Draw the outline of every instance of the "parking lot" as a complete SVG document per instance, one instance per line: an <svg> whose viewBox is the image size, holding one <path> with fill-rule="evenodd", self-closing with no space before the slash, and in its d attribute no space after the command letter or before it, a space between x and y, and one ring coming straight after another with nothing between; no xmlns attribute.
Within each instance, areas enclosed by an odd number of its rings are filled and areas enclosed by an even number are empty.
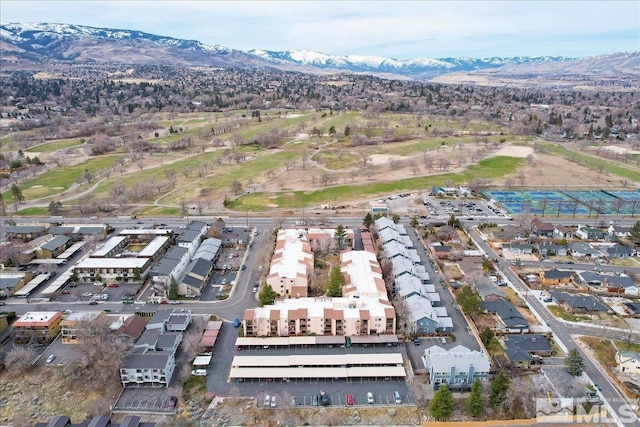
<svg viewBox="0 0 640 427"><path fill-rule="evenodd" d="M109 286L104 286L104 284L97 285L93 283L79 283L75 286L69 284L65 287L54 296L53 300L60 302L75 302L82 301L86 302L97 301L95 302L107 301L111 302L120 301L127 297L131 297L135 296L139 289L140 285L127 283L117 284L112 284ZM106 295L106 297L102 297L99 295Z"/></svg>
<svg viewBox="0 0 640 427"><path fill-rule="evenodd" d="M287 381L277 380L271 382L261 381L246 381L237 385L241 392L248 389L254 392L249 394L256 396L258 407L265 407L265 395L276 396L276 406L314 406L314 394L319 407L323 404L318 397L321 391L327 395L329 406L347 406L347 394L353 395L353 406L364 405L370 406L381 405L395 405L394 391L399 391L401 398L402 404L416 404L406 380L390 379L386 381L382 379L376 380L372 379L352 380L291 380ZM367 392L372 392L374 399L374 404L367 404Z"/></svg>

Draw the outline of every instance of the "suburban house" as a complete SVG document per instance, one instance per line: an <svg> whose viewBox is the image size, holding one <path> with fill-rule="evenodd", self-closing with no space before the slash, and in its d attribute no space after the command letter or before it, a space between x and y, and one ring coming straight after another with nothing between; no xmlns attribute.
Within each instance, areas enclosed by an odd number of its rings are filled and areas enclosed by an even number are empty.
<svg viewBox="0 0 640 427"><path fill-rule="evenodd" d="M481 279L475 282L475 289L478 294L483 301L490 301L507 298L504 291L492 281L487 279Z"/></svg>
<svg viewBox="0 0 640 427"><path fill-rule="evenodd" d="M142 316L134 315L125 316L123 315L110 325L110 329L116 336L118 341L126 345L128 349L132 348L137 340L139 339L146 327L148 319Z"/></svg>
<svg viewBox="0 0 640 427"><path fill-rule="evenodd" d="M295 229L281 229L278 233L274 253L271 260L270 269L266 281L276 293L283 297L287 296L297 298L306 297L308 290L308 278L313 269L314 257L309 242L302 231Z"/></svg>
<svg viewBox="0 0 640 427"><path fill-rule="evenodd" d="M608 233L617 237L622 238L626 238L630 236L631 227L626 226L616 225L611 224L608 229Z"/></svg>
<svg viewBox="0 0 640 427"><path fill-rule="evenodd" d="M591 295L577 295L564 292L550 291L550 293L555 303L563 307L572 313L584 313L603 312L607 312L609 309L595 297Z"/></svg>
<svg viewBox="0 0 640 427"><path fill-rule="evenodd" d="M553 224L544 222L537 218L533 220L531 225L532 233L538 237L545 237L549 238L553 237L554 232L555 228Z"/></svg>
<svg viewBox="0 0 640 427"><path fill-rule="evenodd" d="M548 285L554 285L567 284L571 282L573 277L573 272L571 271L551 269L539 273L539 279L541 284Z"/></svg>
<svg viewBox="0 0 640 427"><path fill-rule="evenodd" d="M602 252L595 248L587 242L568 242L568 248L569 252L575 257L600 258L601 258L605 255Z"/></svg>
<svg viewBox="0 0 640 427"><path fill-rule="evenodd" d="M578 225L578 229L575 231L575 236L583 240L595 241L596 240L603 240L607 233L601 229L587 226Z"/></svg>
<svg viewBox="0 0 640 427"><path fill-rule="evenodd" d="M481 309L488 313L492 313L497 315L499 321L494 329L507 333L527 333L530 329L528 323L512 303L503 299L498 299L493 301L483 301L480 305Z"/></svg>
<svg viewBox="0 0 640 427"><path fill-rule="evenodd" d="M545 336L536 334L525 334L523 335L509 335L504 337L505 354L509 360L512 366L522 368L528 368L531 364L532 356L551 356L552 352L551 347Z"/></svg>
<svg viewBox="0 0 640 427"><path fill-rule="evenodd" d="M640 317L640 303L626 302L625 302L623 306L625 312L629 315L633 317L638 318Z"/></svg>
<svg viewBox="0 0 640 427"><path fill-rule="evenodd" d="M420 279L423 284L430 284L430 276L423 265L414 264L409 260L400 256L395 258L391 259L393 277L396 279L405 275L409 275L414 276Z"/></svg>
<svg viewBox="0 0 640 427"><path fill-rule="evenodd" d="M453 389L469 389L476 379L487 382L490 370L490 362L488 356L483 352L471 350L461 345L456 346L448 350L435 345L426 349L423 358L429 377L429 382L432 390L437 390L442 383Z"/></svg>
<svg viewBox="0 0 640 427"><path fill-rule="evenodd" d="M207 234L207 224L200 221L192 221L184 228L179 230L175 239L177 245L185 248L188 250L190 259L192 258L200 244L201 237Z"/></svg>
<svg viewBox="0 0 640 427"><path fill-rule="evenodd" d="M514 256L512 255L533 254L533 246L530 244L528 244L502 243L502 250L504 258L509 258L509 255Z"/></svg>
<svg viewBox="0 0 640 427"><path fill-rule="evenodd" d="M617 351L615 357L617 364L617 368L622 372L633 374L640 374L640 352L626 351Z"/></svg>
<svg viewBox="0 0 640 427"><path fill-rule="evenodd" d="M451 253L452 249L452 247L447 245L433 245L429 247L431 251L433 256L438 259L447 259Z"/></svg>
<svg viewBox="0 0 640 427"><path fill-rule="evenodd" d="M453 227L449 225L444 225L439 228L436 232L436 239L440 241L447 241L459 240L459 236L457 230Z"/></svg>
<svg viewBox="0 0 640 427"><path fill-rule="evenodd" d="M12 324L14 331L14 344L17 346L30 346L47 345L53 341L57 336L61 329L62 316L60 312L54 311L35 311L31 312L27 312Z"/></svg>
<svg viewBox="0 0 640 427"><path fill-rule="evenodd" d="M569 239L574 237L574 232L573 228L567 226L561 225L556 225L554 228L554 237L556 238L565 239Z"/></svg>
<svg viewBox="0 0 640 427"><path fill-rule="evenodd" d="M563 245L555 244L547 242L543 242L538 244L538 250L539 254L543 257L556 256L567 256L567 247Z"/></svg>
<svg viewBox="0 0 640 427"><path fill-rule="evenodd" d="M606 275L602 284L606 288L608 292L619 293L627 295L636 296L640 295L640 286L634 282L632 278L628 276L624 275L616 276L618 275Z"/></svg>
<svg viewBox="0 0 640 427"><path fill-rule="evenodd" d="M429 300L433 306L440 306L440 296L436 291L434 285L428 284L424 284L418 277L411 275L403 275L395 278L395 295L400 296L403 300L411 296L416 295L429 299Z"/></svg>
<svg viewBox="0 0 640 427"><path fill-rule="evenodd" d="M77 344L82 342L82 335L92 324L100 319L105 317L106 312L101 310L95 310L91 311L84 311L71 313L64 319L60 323L61 328L62 342L64 344Z"/></svg>
<svg viewBox="0 0 640 427"><path fill-rule="evenodd" d="M633 249L627 246L623 245L619 243L615 243L614 245L607 248L604 251L607 257L612 258L629 258L633 256Z"/></svg>

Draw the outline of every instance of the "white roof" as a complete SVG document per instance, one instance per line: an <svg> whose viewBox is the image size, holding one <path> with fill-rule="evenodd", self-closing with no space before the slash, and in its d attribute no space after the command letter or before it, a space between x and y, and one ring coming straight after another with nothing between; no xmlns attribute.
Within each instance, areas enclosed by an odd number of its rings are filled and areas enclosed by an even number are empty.
<svg viewBox="0 0 640 427"><path fill-rule="evenodd" d="M160 236L156 237L136 255L139 257L151 257L156 254L161 247L169 240L169 236Z"/></svg>
<svg viewBox="0 0 640 427"><path fill-rule="evenodd" d="M324 310L328 308L343 311L345 319L360 319L360 310L369 310L371 316L381 318L386 316L384 309L391 306L380 304L379 298L373 298L361 297L356 299L340 297L335 298L311 297L302 297L304 298L287 299L279 301L275 301L272 305L254 308L254 318L257 319L263 318L270 319L270 314L272 310L279 310L281 319L288 319L288 311L292 310L307 309L310 318L320 318L324 316Z"/></svg>
<svg viewBox="0 0 640 427"><path fill-rule="evenodd" d="M117 233L121 236L134 235L165 235L171 233L173 230L165 228L159 229L153 229L145 228L143 229L125 229Z"/></svg>
<svg viewBox="0 0 640 427"><path fill-rule="evenodd" d="M85 241L78 241L68 248L61 254L56 257L59 259L66 259L70 257L78 250L83 247L86 243Z"/></svg>
<svg viewBox="0 0 640 427"><path fill-rule="evenodd" d="M381 271L373 271L372 266L380 267L374 253L367 251L346 251L341 254L341 269L344 275L350 276L351 281L351 285L357 287L357 294L361 297L380 298L387 299L387 295Z"/></svg>
<svg viewBox="0 0 640 427"><path fill-rule="evenodd" d="M302 261L306 258L311 258L311 254L304 253L305 246L309 244L305 236L297 230L293 229L281 229L278 234L278 241L284 241L284 246L275 251L282 255L278 258L273 260L270 267L270 274L275 274L279 277L295 279L300 274L307 276L307 270L306 266Z"/></svg>
<svg viewBox="0 0 640 427"><path fill-rule="evenodd" d="M126 268L124 269L138 268L142 269L149 260L146 258L141 258L124 257L120 258L87 258L81 261L77 264L76 268Z"/></svg>
<svg viewBox="0 0 640 427"><path fill-rule="evenodd" d="M195 366L207 366L211 363L212 356L208 355L206 356L198 356L194 359L193 364Z"/></svg>
<svg viewBox="0 0 640 427"><path fill-rule="evenodd" d="M56 292L63 286L68 282L72 274L71 269L67 269L60 275L46 288L44 289L43 294L48 295L52 294Z"/></svg>
<svg viewBox="0 0 640 427"><path fill-rule="evenodd" d="M449 373L454 366L459 373L468 370L469 366L473 366L475 372L490 372L490 364L489 359L485 353L474 350L470 350L462 345L458 345L448 350L446 350L436 345L426 349L424 354L427 370L435 372L442 372Z"/></svg>
<svg viewBox="0 0 640 427"><path fill-rule="evenodd" d="M125 236L114 236L107 241L99 248L95 251L93 253L91 256L98 257L103 257L108 255L110 251L111 251L120 244L129 238Z"/></svg>
<svg viewBox="0 0 640 427"><path fill-rule="evenodd" d="M25 297L29 295L35 288L48 279L49 279L50 275L48 274L41 274L36 276L24 286L17 291L13 292L13 296L18 297Z"/></svg>

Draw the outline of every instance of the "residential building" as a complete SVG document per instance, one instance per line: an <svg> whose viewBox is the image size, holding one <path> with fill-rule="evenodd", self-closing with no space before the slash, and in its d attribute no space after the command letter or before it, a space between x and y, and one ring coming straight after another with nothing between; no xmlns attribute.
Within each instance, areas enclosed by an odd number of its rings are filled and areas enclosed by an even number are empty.
<svg viewBox="0 0 640 427"><path fill-rule="evenodd" d="M154 283L163 286L169 286L172 277L177 283L177 279L184 275L189 262L188 248L174 246L169 249L153 268L150 270L149 275Z"/></svg>
<svg viewBox="0 0 640 427"><path fill-rule="evenodd" d="M447 333L453 330L452 318L447 316L447 311L446 307L434 307L429 299L418 295L412 295L405 299L405 307L407 312L408 322L408 329L412 335L428 335L438 333Z"/></svg>
<svg viewBox="0 0 640 427"><path fill-rule="evenodd" d="M543 335L537 334L511 334L504 337L505 352L511 360L510 353L517 356L520 351L525 352L529 357L529 361L532 356L548 357L552 355L552 349L547 338Z"/></svg>
<svg viewBox="0 0 640 427"><path fill-rule="evenodd" d="M617 351L615 357L617 364L617 368L622 372L630 374L640 374L640 352L626 351Z"/></svg>
<svg viewBox="0 0 640 427"><path fill-rule="evenodd" d="M507 333L529 333L530 327L527 321L512 303L503 299L498 299L493 301L483 301L480 305L482 310L484 310L488 313L492 313L497 315L499 321L494 328L499 331Z"/></svg>
<svg viewBox="0 0 640 427"><path fill-rule="evenodd" d="M46 259L54 258L64 252L68 245L70 238L64 235L59 235L50 239L46 242L36 249L36 257Z"/></svg>
<svg viewBox="0 0 640 427"><path fill-rule="evenodd" d="M629 315L635 318L640 318L640 303L626 302L625 302L623 307L625 312Z"/></svg>
<svg viewBox="0 0 640 427"><path fill-rule="evenodd" d="M149 421L142 421L140 416L130 415L124 416L120 422L115 422L106 416L95 416L92 418L79 423L72 423L70 417L61 415L51 418L49 422L39 422L34 425L34 427L155 427L157 423Z"/></svg>
<svg viewBox="0 0 640 427"><path fill-rule="evenodd" d="M275 249L266 281L278 295L299 298L307 296L309 275L313 269L314 257L309 242L303 233L296 229L282 229L278 232Z"/></svg>
<svg viewBox="0 0 640 427"><path fill-rule="evenodd" d="M213 262L204 258L194 258L187 267L183 277L178 282L178 295L200 295L206 285L214 266Z"/></svg>
<svg viewBox="0 0 640 427"><path fill-rule="evenodd" d="M12 324L14 331L14 344L17 346L30 346L47 345L55 339L60 332L61 328L62 316L60 312L54 311L35 311L31 312L27 312Z"/></svg>
<svg viewBox="0 0 640 427"><path fill-rule="evenodd" d="M452 251L452 247L447 245L433 245L428 248L430 249L433 256L438 259L448 259Z"/></svg>
<svg viewBox="0 0 640 427"><path fill-rule="evenodd" d="M33 277L33 274L30 272L12 272L0 271L0 295L9 296L13 295L17 291L24 287Z"/></svg>
<svg viewBox="0 0 640 427"><path fill-rule="evenodd" d="M575 236L583 240L595 241L604 239L607 233L600 229L592 227L579 225L575 232Z"/></svg>
<svg viewBox="0 0 640 427"><path fill-rule="evenodd" d="M490 369L490 362L488 356L483 352L471 350L461 345L456 346L449 350L435 345L426 349L423 358L429 377L430 386L434 390L438 389L441 384L445 384L452 389L469 389L476 379L485 382L488 380Z"/></svg>
<svg viewBox="0 0 640 427"><path fill-rule="evenodd" d="M490 280L486 279L480 279L475 282L475 289L478 294L483 301L490 301L507 298L505 292L498 286Z"/></svg>
<svg viewBox="0 0 640 427"><path fill-rule="evenodd" d="M82 342L82 335L91 325L93 323L105 317L106 312L101 310L97 310L93 311L83 311L71 313L64 319L60 323L61 328L62 342L64 344L77 344Z"/></svg>
<svg viewBox="0 0 640 427"><path fill-rule="evenodd" d="M572 313L583 313L606 312L609 310L607 306L602 303L595 297L591 295L577 295L564 292L550 291L553 301L560 305Z"/></svg>
<svg viewBox="0 0 640 427"><path fill-rule="evenodd" d="M110 329L116 336L119 341L127 346L128 349L132 348L137 340L139 339L146 327L148 319L144 317L136 315L123 315L110 325Z"/></svg>
<svg viewBox="0 0 640 427"><path fill-rule="evenodd" d="M567 247L563 245L555 244L547 242L543 242L538 244L538 250L539 254L543 257L556 256L567 256Z"/></svg>
<svg viewBox="0 0 640 427"><path fill-rule="evenodd" d="M544 222L537 218L532 221L531 227L532 229L532 233L538 237L544 237L549 238L553 237L555 227L553 224Z"/></svg>
<svg viewBox="0 0 640 427"><path fill-rule="evenodd" d="M24 241L28 241L45 235L48 227L41 225L16 225L14 226L3 226L2 230L7 236L10 240L19 239Z"/></svg>
<svg viewBox="0 0 640 427"><path fill-rule="evenodd" d="M571 282L573 277L573 272L571 271L551 269L551 270L542 271L539 273L539 277L540 282L544 285L554 285L567 284Z"/></svg>
<svg viewBox="0 0 640 427"><path fill-rule="evenodd" d="M352 296L348 298L327 298L323 297L315 298L306 297L302 298L278 300L271 305L245 310L242 322L245 336L251 337L310 335L341 335L345 336L360 335L395 334L396 322L395 310L390 302L376 298Z"/></svg>
<svg viewBox="0 0 640 427"><path fill-rule="evenodd" d="M507 257L515 255L529 254L533 254L533 245L529 244L502 243L502 251L504 256Z"/></svg>
<svg viewBox="0 0 640 427"><path fill-rule="evenodd" d="M568 248L569 252L575 257L600 258L601 258L605 255L602 252L595 248L587 242L568 242Z"/></svg>
<svg viewBox="0 0 640 427"><path fill-rule="evenodd" d="M133 347L125 357L120 370L121 381L125 387L132 385L139 386L169 387L176 367L175 354L183 338L183 333L191 322L191 313L187 310L181 311L166 309L159 309L147 324L144 331Z"/></svg>
<svg viewBox="0 0 640 427"><path fill-rule="evenodd" d="M562 225L556 225L554 228L554 237L556 238L565 239L569 239L574 237L574 231L572 227L570 227Z"/></svg>
<svg viewBox="0 0 640 427"><path fill-rule="evenodd" d="M623 245L619 243L615 243L613 246L607 247L604 251L607 257L612 258L629 258L633 256L633 249L627 246Z"/></svg>

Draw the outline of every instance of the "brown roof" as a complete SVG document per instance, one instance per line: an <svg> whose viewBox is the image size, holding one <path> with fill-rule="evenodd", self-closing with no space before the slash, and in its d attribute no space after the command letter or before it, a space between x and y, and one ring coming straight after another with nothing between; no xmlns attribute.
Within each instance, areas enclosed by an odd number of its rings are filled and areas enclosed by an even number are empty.
<svg viewBox="0 0 640 427"><path fill-rule="evenodd" d="M275 310L275 309L270 311L270 320L278 320L280 317L280 310Z"/></svg>
<svg viewBox="0 0 640 427"><path fill-rule="evenodd" d="M366 320L370 319L370 314L369 310L363 309L361 310L360 311L360 317L362 320Z"/></svg>
<svg viewBox="0 0 640 427"><path fill-rule="evenodd" d="M247 309L244 311L243 320L253 320L255 314L254 309Z"/></svg>
<svg viewBox="0 0 640 427"><path fill-rule="evenodd" d="M134 315L126 319L122 326L118 330L118 335L125 335L130 337L136 339L140 337L145 328L147 323L147 319L141 316Z"/></svg>

